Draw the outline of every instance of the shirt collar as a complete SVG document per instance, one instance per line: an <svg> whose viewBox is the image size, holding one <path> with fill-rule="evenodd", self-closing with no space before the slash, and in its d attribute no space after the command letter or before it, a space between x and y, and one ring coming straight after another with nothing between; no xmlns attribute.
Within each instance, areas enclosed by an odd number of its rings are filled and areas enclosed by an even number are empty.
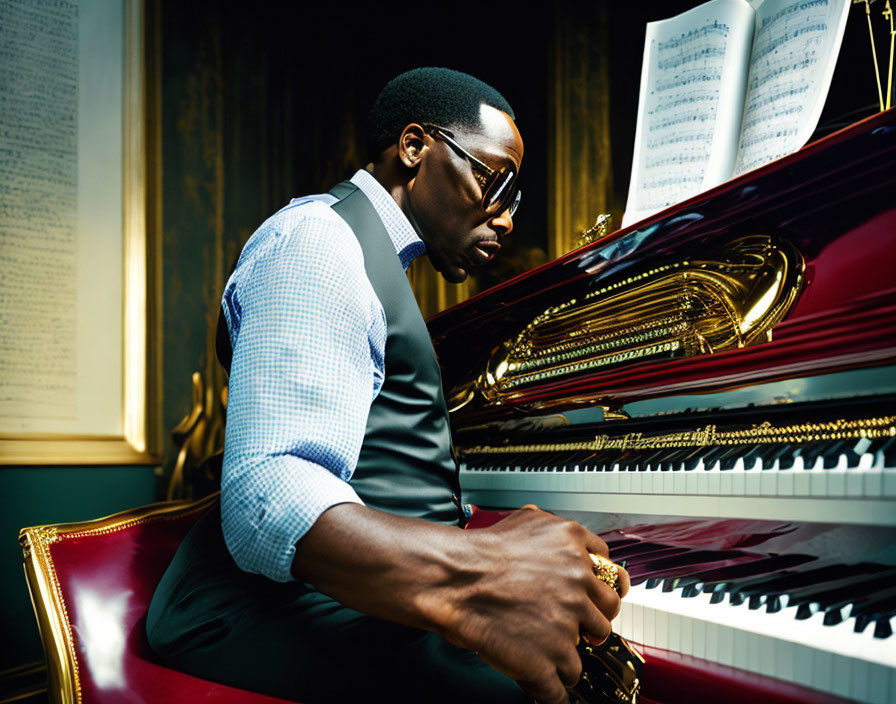
<svg viewBox="0 0 896 704"><path fill-rule="evenodd" d="M405 271L415 258L425 252L425 245L419 237L411 224L394 199L370 173L361 168L349 180L365 194L381 219L392 241L401 263Z"/></svg>

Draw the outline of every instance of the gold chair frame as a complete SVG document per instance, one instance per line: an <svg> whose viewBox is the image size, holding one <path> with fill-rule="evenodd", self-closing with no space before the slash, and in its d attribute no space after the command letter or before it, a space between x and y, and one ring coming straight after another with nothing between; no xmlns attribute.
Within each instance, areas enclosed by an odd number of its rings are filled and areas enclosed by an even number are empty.
<svg viewBox="0 0 896 704"><path fill-rule="evenodd" d="M71 625L50 547L62 541L95 535L113 533L138 525L170 520L207 509L218 500L218 493L195 501L162 502L128 510L102 518L82 522L28 527L20 531L19 540L24 556L24 569L47 661L48 675L48 697L51 704L83 704L78 663Z"/></svg>

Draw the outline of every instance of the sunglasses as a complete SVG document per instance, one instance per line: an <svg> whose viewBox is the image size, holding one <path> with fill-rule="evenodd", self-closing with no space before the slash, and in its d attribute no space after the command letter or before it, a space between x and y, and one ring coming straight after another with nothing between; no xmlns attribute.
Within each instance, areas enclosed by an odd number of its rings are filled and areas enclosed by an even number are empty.
<svg viewBox="0 0 896 704"><path fill-rule="evenodd" d="M468 160L474 172L482 178L476 178L482 189L483 195L481 205L485 212L493 215L508 211L512 218L519 206L521 198L521 191L515 186L518 174L516 167L506 166L497 171L491 168L471 154L457 143L452 132L444 128L430 124L423 124L424 130L429 134L441 139L460 155Z"/></svg>

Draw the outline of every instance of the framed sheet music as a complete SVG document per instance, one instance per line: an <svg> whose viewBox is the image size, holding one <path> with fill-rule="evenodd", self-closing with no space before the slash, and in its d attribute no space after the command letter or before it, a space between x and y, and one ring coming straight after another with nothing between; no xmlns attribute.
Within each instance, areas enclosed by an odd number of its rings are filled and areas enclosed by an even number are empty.
<svg viewBox="0 0 896 704"><path fill-rule="evenodd" d="M147 304L150 300L147 271L144 9L141 0L12 0L0 3L0 60L4 65L0 85L0 295L0 464L121 464L153 462L147 448Z"/></svg>

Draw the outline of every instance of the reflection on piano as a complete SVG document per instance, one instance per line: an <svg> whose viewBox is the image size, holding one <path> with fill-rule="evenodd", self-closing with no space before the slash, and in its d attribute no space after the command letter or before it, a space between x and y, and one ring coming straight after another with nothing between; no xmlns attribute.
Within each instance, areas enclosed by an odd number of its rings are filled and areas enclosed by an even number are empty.
<svg viewBox="0 0 896 704"><path fill-rule="evenodd" d="M896 113L875 116L798 152L483 293L429 321L449 395L465 500L490 508L512 508L529 502L576 519L603 535L617 561L625 560L634 586L614 627L646 654L642 701L896 702L896 400L896 143Z"/></svg>

